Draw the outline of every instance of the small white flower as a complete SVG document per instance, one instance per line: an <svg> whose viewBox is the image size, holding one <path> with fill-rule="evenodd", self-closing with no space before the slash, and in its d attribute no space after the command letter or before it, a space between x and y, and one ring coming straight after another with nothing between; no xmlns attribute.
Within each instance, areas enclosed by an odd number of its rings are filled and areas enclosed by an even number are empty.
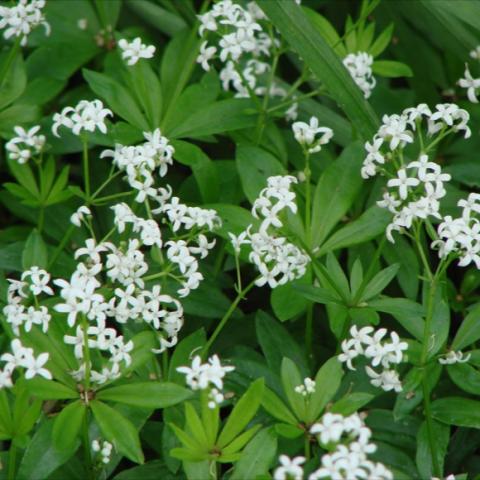
<svg viewBox="0 0 480 480"><path fill-rule="evenodd" d="M217 51L216 47L212 46L208 46L208 42L206 41L201 44L200 53L197 58L197 63L200 63L202 67L205 71L209 71L210 67L208 62L214 57Z"/></svg>
<svg viewBox="0 0 480 480"><path fill-rule="evenodd" d="M122 58L127 61L127 65L131 66L135 64L142 58L149 59L153 57L156 49L155 46L143 44L140 37L136 37L133 41L129 42L125 39L119 40L118 45L122 52Z"/></svg>
<svg viewBox="0 0 480 480"><path fill-rule="evenodd" d="M303 468L302 466L305 461L305 457L299 456L292 459L285 455L280 455L279 460L280 466L276 468L273 477L274 480L303 480Z"/></svg>

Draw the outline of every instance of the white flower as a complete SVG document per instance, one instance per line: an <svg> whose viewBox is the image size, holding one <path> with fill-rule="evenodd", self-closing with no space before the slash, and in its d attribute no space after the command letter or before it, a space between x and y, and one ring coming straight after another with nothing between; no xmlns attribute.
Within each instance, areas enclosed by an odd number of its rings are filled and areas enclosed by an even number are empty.
<svg viewBox="0 0 480 480"><path fill-rule="evenodd" d="M314 424L310 429L310 433L318 436L318 440L325 445L332 442L335 443L339 441L345 431L344 418L341 414L334 414L327 412L323 416L320 422Z"/></svg>
<svg viewBox="0 0 480 480"><path fill-rule="evenodd" d="M473 78L469 70L468 65L466 65L464 75L465 78L461 78L458 82L459 86L467 89L467 96L470 102L474 103L478 103L477 95L477 91L480 87L480 78Z"/></svg>
<svg viewBox="0 0 480 480"><path fill-rule="evenodd" d="M210 69L208 62L214 57L217 50L216 47L212 46L208 46L208 42L206 41L201 44L200 49L200 53L197 58L197 63L200 63L202 67L205 71L209 71Z"/></svg>
<svg viewBox="0 0 480 480"><path fill-rule="evenodd" d="M133 41L129 42L125 39L119 40L118 45L122 52L122 58L127 61L127 65L131 66L137 63L141 58L148 59L153 57L156 49L155 46L143 44L140 37L136 37Z"/></svg>
<svg viewBox="0 0 480 480"><path fill-rule="evenodd" d="M46 4L45 0L19 0L17 5L10 7L0 6L0 29L5 29L3 36L7 40L12 37L22 37L21 44L24 47L27 43L28 36L35 27L41 24L45 29L46 35L50 35L50 25L46 21L42 11Z"/></svg>
<svg viewBox="0 0 480 480"><path fill-rule="evenodd" d="M409 188L418 186L420 183L420 179L413 177L408 177L407 174L406 169L400 169L397 173L397 178L389 180L387 184L388 187L398 187L399 194L401 199L406 199L408 195Z"/></svg>
<svg viewBox="0 0 480 480"><path fill-rule="evenodd" d="M311 117L309 123L301 122L296 122L292 124L292 129L296 140L303 146L308 147L308 152L311 153L319 152L321 150L321 146L329 142L333 135L333 131L327 127L319 127L319 120L315 117ZM320 138L316 138L317 134L321 134Z"/></svg>
<svg viewBox="0 0 480 480"><path fill-rule="evenodd" d="M308 377L307 376L304 380L303 384L301 384L295 387L294 391L299 394L306 397L307 396L315 392L315 389L316 385L315 381Z"/></svg>
<svg viewBox="0 0 480 480"><path fill-rule="evenodd" d="M23 164L35 155L37 155L43 150L45 143L45 135L35 135L40 130L41 126L35 126L27 130L26 130L20 126L15 126L14 129L16 136L9 140L5 145L8 155L10 159L18 161L18 163Z"/></svg>
<svg viewBox="0 0 480 480"><path fill-rule="evenodd" d="M385 370L380 373L375 372L373 369L366 365L365 369L368 375L371 379L371 384L377 387L379 387L386 391L394 390L396 392L402 392L402 385L399 379L398 374L395 370Z"/></svg>
<svg viewBox="0 0 480 480"><path fill-rule="evenodd" d="M108 131L104 120L108 116L113 116L112 111L104 107L102 102L99 100L88 101L82 100L74 107L65 107L61 113L54 113L53 120L52 131L55 136L59 137L58 130L60 126L70 129L74 135L79 135L84 131L93 132L97 129L104 134Z"/></svg>
<svg viewBox="0 0 480 480"><path fill-rule="evenodd" d="M362 91L365 98L369 98L370 95L376 84L376 80L373 75L372 69L371 67L373 63L373 57L369 54L365 52L349 53L343 60L343 64L347 69L355 82Z"/></svg>
<svg viewBox="0 0 480 480"><path fill-rule="evenodd" d="M285 455L280 455L279 460L280 466L276 468L273 477L274 480L302 480L303 476L303 468L302 466L306 459L302 456L295 457L292 459Z"/></svg>
<svg viewBox="0 0 480 480"><path fill-rule="evenodd" d="M88 207L84 205L85 206L80 206L75 213L71 215L70 220L72 224L78 227L80 227L82 222L86 216L91 216L91 212L89 208Z"/></svg>
<svg viewBox="0 0 480 480"><path fill-rule="evenodd" d="M469 353L465 355L460 351L449 351L443 358L441 357L438 359L439 363L445 365L449 365L457 363L464 363L468 362L471 356L471 354Z"/></svg>

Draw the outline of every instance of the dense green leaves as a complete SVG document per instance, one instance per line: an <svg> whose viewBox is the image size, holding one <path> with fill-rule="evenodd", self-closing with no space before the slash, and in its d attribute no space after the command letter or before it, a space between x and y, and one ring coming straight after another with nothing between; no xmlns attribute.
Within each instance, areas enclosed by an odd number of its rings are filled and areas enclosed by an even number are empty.
<svg viewBox="0 0 480 480"><path fill-rule="evenodd" d="M365 101L360 91L356 86L336 54L310 22L299 6L292 2L271 2L267 0L259 0L259 5L294 50L304 59L318 79L325 84L333 98L344 111L356 129L366 140L371 138L377 129L377 119L371 108Z"/></svg>

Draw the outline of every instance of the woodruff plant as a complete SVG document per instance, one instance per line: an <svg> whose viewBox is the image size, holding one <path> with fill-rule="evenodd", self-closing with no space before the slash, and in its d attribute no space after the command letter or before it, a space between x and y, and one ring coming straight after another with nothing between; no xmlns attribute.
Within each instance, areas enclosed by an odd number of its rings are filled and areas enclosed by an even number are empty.
<svg viewBox="0 0 480 480"><path fill-rule="evenodd" d="M6 179L0 194L4 211L0 241L0 428L1 460L7 480L35 478L123 479L154 478L254 480L264 478L289 480L477 478L479 389L480 177L476 156L478 137L477 93L480 88L475 61L463 68L465 59L479 60L476 32L480 8L473 3L364 1L350 4L293 0L142 1L104 0L17 0L0 4L0 136L4 142L0 164Z"/></svg>

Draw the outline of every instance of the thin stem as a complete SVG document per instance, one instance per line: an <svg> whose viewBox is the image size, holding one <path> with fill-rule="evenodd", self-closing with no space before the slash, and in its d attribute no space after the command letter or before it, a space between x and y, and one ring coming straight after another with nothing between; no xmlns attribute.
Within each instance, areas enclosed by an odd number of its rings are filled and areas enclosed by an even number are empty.
<svg viewBox="0 0 480 480"><path fill-rule="evenodd" d="M437 286L437 273L430 281L427 303L427 309L424 327L424 331L421 358L421 364L424 369L422 379L423 399L429 447L431 455L433 470L433 475L436 477L441 477L442 473L440 470L436 455L437 448L433 430L432 419L430 408L430 394L428 386L428 382L426 372L426 364L428 357L430 339L431 325L433 317L434 305Z"/></svg>
<svg viewBox="0 0 480 480"><path fill-rule="evenodd" d="M255 284L255 279L251 283L246 286L243 290L239 292L227 311L219 323L210 337L202 351L202 357L205 357L207 355L210 348L228 321L238 305L248 292L252 289Z"/></svg>
<svg viewBox="0 0 480 480"><path fill-rule="evenodd" d="M69 229L67 231L62 239L62 240L56 249L49 262L48 266L48 270L53 266L61 253L70 239L76 227L74 225L70 225Z"/></svg>
<svg viewBox="0 0 480 480"><path fill-rule="evenodd" d="M87 202L90 202L90 184L89 165L88 146L88 142L86 138L82 138L83 148L83 170L85 186L85 193L87 198Z"/></svg>
<svg viewBox="0 0 480 480"><path fill-rule="evenodd" d="M307 355L309 362L312 360L313 356L313 305L314 304L310 303L307 308L306 316L305 333L305 339Z"/></svg>
<svg viewBox="0 0 480 480"><path fill-rule="evenodd" d="M120 198L121 198L133 195L134 191L130 191L128 192L121 192L103 197L98 198L93 201L90 204L97 205L101 203L106 202ZM92 199L93 200L93 196Z"/></svg>
<svg viewBox="0 0 480 480"><path fill-rule="evenodd" d="M323 87L318 88L318 89L308 93L289 100L285 102L283 102L268 109L266 113L270 113L279 109L290 106L292 103L296 102L300 102L300 101L322 93L324 91L324 87Z"/></svg>
<svg viewBox="0 0 480 480"><path fill-rule="evenodd" d="M120 170L114 173L113 172L116 166L112 165L112 167L108 177L91 196L91 200L93 201L108 184L122 173Z"/></svg>
<svg viewBox="0 0 480 480"><path fill-rule="evenodd" d="M8 464L8 477L7 475L8 480L15 480L16 461L17 448L14 442L15 441L12 441L9 449Z"/></svg>
<svg viewBox="0 0 480 480"><path fill-rule="evenodd" d="M82 432L83 442L85 461L86 465L85 466L87 473L87 479L94 479L94 474L92 462L91 450L91 446L89 436L89 409L85 413L82 428Z"/></svg>
<svg viewBox="0 0 480 480"><path fill-rule="evenodd" d="M310 158L310 154L307 150L305 153L305 167L304 171L305 179L305 226L306 242L309 248L311 248L311 179Z"/></svg>
<svg viewBox="0 0 480 480"><path fill-rule="evenodd" d="M82 326L84 346L83 347L85 363L85 377L84 381L85 397L88 401L88 392L90 388L90 372L91 368L90 359L90 353L88 343L88 321L86 315L82 313L82 317L81 326Z"/></svg>

